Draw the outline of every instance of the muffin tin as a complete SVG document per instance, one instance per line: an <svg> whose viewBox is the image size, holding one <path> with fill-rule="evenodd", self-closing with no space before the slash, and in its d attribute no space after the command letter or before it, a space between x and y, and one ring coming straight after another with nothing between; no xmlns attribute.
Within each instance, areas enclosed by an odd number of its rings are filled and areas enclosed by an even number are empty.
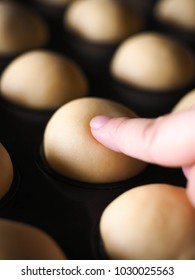
<svg viewBox="0 0 195 280"><path fill-rule="evenodd" d="M151 164L139 175L134 178L114 184L96 184L82 183L62 177L54 173L52 173L45 162L42 152L42 140L45 127L49 119L55 111L40 111L23 108L9 103L1 98L0 101L0 140L9 153L12 159L14 167L14 180L10 191L0 202L0 217L6 218L27 223L42 229L53 237L63 250L69 259L91 259L106 258L105 254L101 252L101 247L98 236L98 223L102 212L111 201L126 190L143 184L152 183L166 183L185 187L186 181L181 170L176 168L166 168ZM91 71L97 62L91 54L88 62L81 55L79 59L72 45L79 46L73 37L68 37L69 45L64 38L64 32L59 17L45 15L45 10L39 9L37 4L32 7L42 12L49 24L52 35L52 41L48 48L64 54L72 58L82 66L89 80L90 86L90 94L94 96L99 96L114 99L110 82L108 71L108 66L110 55L105 55L101 63L101 67L106 70L103 75L99 75L99 69L95 71ZM32 1L23 1L29 5L32 5ZM140 109L140 115L145 115L145 112Z"/></svg>

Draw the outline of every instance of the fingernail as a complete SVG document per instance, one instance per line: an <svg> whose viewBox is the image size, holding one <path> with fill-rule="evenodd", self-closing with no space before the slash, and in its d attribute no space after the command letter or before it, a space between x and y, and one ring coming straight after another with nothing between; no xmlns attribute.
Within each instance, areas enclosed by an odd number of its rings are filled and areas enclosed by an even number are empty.
<svg viewBox="0 0 195 280"><path fill-rule="evenodd" d="M98 129L104 126L111 118L106 116L96 116L98 117L94 117L90 122L90 127L96 129Z"/></svg>

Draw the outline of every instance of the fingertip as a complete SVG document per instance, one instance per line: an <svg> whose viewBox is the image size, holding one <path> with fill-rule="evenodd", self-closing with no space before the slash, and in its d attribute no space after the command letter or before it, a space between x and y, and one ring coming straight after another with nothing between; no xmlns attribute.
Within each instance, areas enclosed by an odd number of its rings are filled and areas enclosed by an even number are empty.
<svg viewBox="0 0 195 280"><path fill-rule="evenodd" d="M118 149L115 142L116 142L116 137L112 137L111 134L112 136L112 120L115 118L103 115L99 115L91 119L90 124L91 132L93 136L99 143L108 148L115 151L118 151Z"/></svg>
<svg viewBox="0 0 195 280"><path fill-rule="evenodd" d="M91 129L99 129L103 127L111 118L107 116L103 116L104 115L100 116L97 116L91 119L90 124Z"/></svg>

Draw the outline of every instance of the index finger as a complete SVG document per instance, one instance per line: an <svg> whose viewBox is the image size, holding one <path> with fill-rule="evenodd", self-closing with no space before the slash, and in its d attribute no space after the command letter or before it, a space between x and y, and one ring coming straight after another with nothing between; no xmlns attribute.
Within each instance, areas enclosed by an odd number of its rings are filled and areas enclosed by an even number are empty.
<svg viewBox="0 0 195 280"><path fill-rule="evenodd" d="M109 118L102 116L95 117L91 122L91 131L94 137L105 146L116 151L145 161L162 165L175 167L189 165L193 164L195 161L195 109L193 108L185 111L167 115L154 119L148 119L138 118L134 119L122 118Z"/></svg>

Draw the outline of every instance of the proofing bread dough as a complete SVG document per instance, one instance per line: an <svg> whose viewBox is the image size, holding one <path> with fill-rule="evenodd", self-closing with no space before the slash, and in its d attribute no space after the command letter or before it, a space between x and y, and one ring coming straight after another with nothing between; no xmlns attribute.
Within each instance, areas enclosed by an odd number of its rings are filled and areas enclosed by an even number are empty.
<svg viewBox="0 0 195 280"><path fill-rule="evenodd" d="M189 49L180 43L169 37L155 32L145 32L127 39L122 43L116 51L111 62L111 73L116 79L129 85L148 90L162 90L162 91L178 89L187 85L193 81L195 73L194 55Z"/></svg>
<svg viewBox="0 0 195 280"><path fill-rule="evenodd" d="M195 104L195 89L193 89L193 90L189 92L181 98L177 104L175 106L172 111L173 112L175 113L176 112L182 111L191 107Z"/></svg>
<svg viewBox="0 0 195 280"><path fill-rule="evenodd" d="M190 31L195 32L195 1L193 0L184 0L186 1L180 0L158 0L156 4L154 10L154 14L157 19L162 22L169 25L185 31Z"/></svg>
<svg viewBox="0 0 195 280"><path fill-rule="evenodd" d="M0 199L2 199L9 190L11 186L13 179L14 174L13 173L13 167L11 159L7 151L1 143L0 144Z"/></svg>
<svg viewBox="0 0 195 280"><path fill-rule="evenodd" d="M151 260L164 259L181 260L188 259L195 260L195 210L187 198L185 189L174 186L161 184L153 184L134 188L122 194L107 206L102 215L100 222L100 230L105 250L111 259L146 259Z"/></svg>
<svg viewBox="0 0 195 280"><path fill-rule="evenodd" d="M49 40L49 31L47 26L45 22L38 14L31 10L19 4L5 1L0 3L0 56L8 55L12 55L35 48L43 46L47 44Z"/></svg>
<svg viewBox="0 0 195 280"><path fill-rule="evenodd" d="M139 15L128 6L121 1L111 0L80 0L71 2L68 8L64 15L64 24L67 29L74 33L78 36L84 39L98 43L113 43L122 39L133 33L137 32L139 30L143 27L143 21Z"/></svg>
<svg viewBox="0 0 195 280"><path fill-rule="evenodd" d="M53 109L73 99L87 95L88 89L88 83L85 76L81 70L73 61L68 58L56 53L44 50L40 50L36 51L32 51L24 54L16 58L5 70L2 74L0 88L2 96L11 102L27 107L38 109Z"/></svg>
<svg viewBox="0 0 195 280"><path fill-rule="evenodd" d="M4 219L0 219L0 260L62 260L66 259L66 258L62 251L57 244L51 237L41 230L30 225L25 224L14 221Z"/></svg>
<svg viewBox="0 0 195 280"><path fill-rule="evenodd" d="M138 174L146 167L146 163L127 156L120 153L114 152L97 142L93 136L92 136L89 123L92 118L97 115L107 115L115 117L124 116L132 118L136 116L132 111L116 102L104 99L90 97L92 98L83 98L72 101L63 106L52 116L47 125L44 135L44 152L46 160L51 168L60 174L75 180L93 183L103 183L114 182L124 180L134 176ZM131 143L131 139L129 139L129 143Z"/></svg>

